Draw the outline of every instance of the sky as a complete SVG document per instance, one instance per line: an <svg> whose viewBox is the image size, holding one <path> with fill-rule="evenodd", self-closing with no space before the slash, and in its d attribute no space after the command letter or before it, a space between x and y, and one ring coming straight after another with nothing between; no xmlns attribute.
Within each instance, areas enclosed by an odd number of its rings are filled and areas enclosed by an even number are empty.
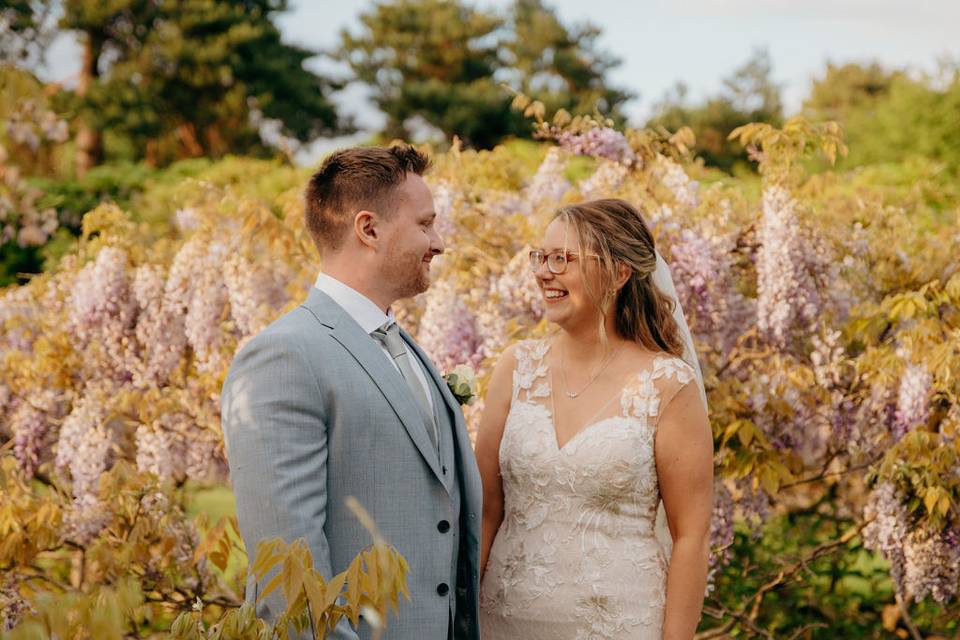
<svg viewBox="0 0 960 640"><path fill-rule="evenodd" d="M564 24L591 22L602 30L598 46L622 59L622 65L610 72L610 82L638 94L624 109L634 123L640 124L649 116L654 105L679 81L688 87L688 98L695 100L719 93L724 77L748 60L754 50L765 47L771 55L774 79L782 88L787 112L797 111L814 78L822 75L828 61L836 63L877 61L887 67L908 68L918 73L936 71L938 59L949 58L960 61L960 0L550 0ZM286 39L313 49L335 49L341 29L358 30L360 14L374 4L371 0L291 0L292 10L277 20ZM49 80L67 81L76 74L79 59L77 43L63 37L52 46L44 76ZM365 128L375 130L384 119L369 103L362 87L351 86L335 100ZM511 0L475 0L472 4L480 8L505 9ZM331 69L328 63L315 59L309 64L320 70Z"/></svg>

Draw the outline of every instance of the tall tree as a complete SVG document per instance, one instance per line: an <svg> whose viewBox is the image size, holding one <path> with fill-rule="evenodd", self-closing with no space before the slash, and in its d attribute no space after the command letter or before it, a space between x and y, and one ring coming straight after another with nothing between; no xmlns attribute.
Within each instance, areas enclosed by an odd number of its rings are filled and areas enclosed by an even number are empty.
<svg viewBox="0 0 960 640"><path fill-rule="evenodd" d="M540 100L551 111L561 108L578 113L591 113L596 110L622 123L623 117L619 107L633 96L630 92L610 86L607 77L610 71L620 65L620 60L598 49L597 41L602 31L590 23L569 28L563 24L553 9L540 0L515 0L510 13L508 25L510 32L502 50L503 63L517 89L525 94Z"/></svg>
<svg viewBox="0 0 960 640"><path fill-rule="evenodd" d="M810 96L804 103L803 110L814 118L837 120L845 130L850 152L843 165L850 166L883 162L902 162L912 156L942 162L955 171L960 165L960 67L945 67L940 79L909 75L901 70L888 70L875 63L866 65L848 64L841 66L828 65L823 76L814 81Z"/></svg>
<svg viewBox="0 0 960 640"><path fill-rule="evenodd" d="M822 78L813 80L810 94L803 104L803 110L813 117L841 121L847 120L853 111L864 108L871 108L880 100L889 94L892 85L897 79L905 77L902 71L887 71L877 63L865 64L850 63L838 66L829 62Z"/></svg>
<svg viewBox="0 0 960 640"><path fill-rule="evenodd" d="M80 68L77 79L76 94L83 105L76 132L76 154L75 165L79 176L103 160L102 134L96 123L97 113L88 100L106 65L113 61L126 59L137 49L157 11L157 3L152 0L66 0L63 4L64 12L60 22L61 28L78 32L82 48Z"/></svg>
<svg viewBox="0 0 960 640"><path fill-rule="evenodd" d="M521 131L524 123L510 111L511 96L499 86L493 77L498 68L497 30L503 26L503 20L494 14L471 8L455 0L400 0L396 2L379 2L360 16L362 27L358 34L342 31L338 57L349 65L356 78L372 88L374 102L387 117L385 132L389 137L410 137L414 117L418 116L447 135L457 134L466 144L489 148L506 135Z"/></svg>
<svg viewBox="0 0 960 640"><path fill-rule="evenodd" d="M736 143L728 140L729 133L738 127L751 122L766 122L776 125L782 124L783 115L780 88L771 78L772 67L769 55L765 50L757 50L746 63L737 69L723 82L724 88L718 95L708 98L700 104L688 104L686 87L680 84L660 102L647 126L656 127L661 126L672 131L684 126L691 126L696 136L695 152L708 165L731 171L739 163L746 165L747 159L745 151Z"/></svg>
<svg viewBox="0 0 960 640"><path fill-rule="evenodd" d="M580 112L600 111L622 121L619 107L631 94L608 86L606 74L620 62L595 48L600 31L589 24L571 29L563 25L553 10L539 0L518 0L505 15L477 9L457 0L402 0L377 3L360 17L362 28L356 33L342 32L338 57L349 65L356 79L372 87L374 101L387 118L386 135L407 138L417 117L443 132L447 137L458 136L468 145L489 149L507 136L530 136L530 123L509 108L513 95L502 87L504 83L544 102L549 109L563 108Z"/></svg>
<svg viewBox="0 0 960 640"><path fill-rule="evenodd" d="M259 133L264 120L276 121L282 134L302 141L347 129L349 124L340 118L328 96L337 85L304 68L304 62L314 54L305 48L284 43L274 21L277 15L288 9L288 0L67 0L64 26L82 31L85 42L84 68L78 90L88 108L86 122L99 131L109 129L112 135L125 139L136 155L157 164L181 157L255 151L263 146Z"/></svg>

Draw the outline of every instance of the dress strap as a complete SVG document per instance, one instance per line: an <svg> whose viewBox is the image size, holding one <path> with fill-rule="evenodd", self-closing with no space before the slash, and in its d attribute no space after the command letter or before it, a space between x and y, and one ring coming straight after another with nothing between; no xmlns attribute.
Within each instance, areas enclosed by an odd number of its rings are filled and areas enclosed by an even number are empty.
<svg viewBox="0 0 960 640"><path fill-rule="evenodd" d="M624 416L638 419L645 425L656 426L662 410L676 394L681 389L694 379L695 374L692 368L680 358L657 356L650 367L636 374L625 388L621 398L621 404Z"/></svg>
<svg viewBox="0 0 960 640"><path fill-rule="evenodd" d="M515 351L516 365L513 377L513 400L527 401L536 398L544 398L550 396L550 388L547 367L545 359L550 347L550 342L544 338L539 340L525 340L519 343Z"/></svg>

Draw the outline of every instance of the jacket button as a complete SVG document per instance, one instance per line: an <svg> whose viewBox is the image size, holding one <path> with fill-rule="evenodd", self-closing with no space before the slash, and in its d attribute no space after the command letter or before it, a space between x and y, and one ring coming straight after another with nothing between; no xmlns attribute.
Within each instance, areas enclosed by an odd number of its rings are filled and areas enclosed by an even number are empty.
<svg viewBox="0 0 960 640"><path fill-rule="evenodd" d="M438 595L443 596L447 595L449 591L449 586L445 583L440 583L437 587L437 591Z"/></svg>
<svg viewBox="0 0 960 640"><path fill-rule="evenodd" d="M447 533L450 529L450 523L446 520L442 520L438 523L437 528L440 533Z"/></svg>

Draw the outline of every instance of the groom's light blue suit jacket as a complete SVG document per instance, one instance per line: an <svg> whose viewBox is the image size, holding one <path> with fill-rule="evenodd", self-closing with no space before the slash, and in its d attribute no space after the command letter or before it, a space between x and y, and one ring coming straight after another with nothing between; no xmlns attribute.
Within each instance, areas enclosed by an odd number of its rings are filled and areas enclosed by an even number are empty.
<svg viewBox="0 0 960 640"><path fill-rule="evenodd" d="M481 488L479 475L460 407L428 358L405 332L402 337L427 369L441 422L449 431L448 453L455 468L446 468L433 446L415 397L377 344L330 296L312 288L305 303L273 323L249 342L236 356L222 390L222 422L241 532L252 560L258 541L279 537L289 541L302 537L309 543L317 569L326 577L342 572L371 539L343 501L353 495L372 515L384 537L400 551L409 563L409 602L402 600L398 617L390 617L384 640L443 640L452 626L456 637L479 640L478 612ZM286 607L278 589L258 606L258 614L269 619ZM358 633L342 622L334 638L370 638L371 629L362 621ZM247 599L252 601L261 587L251 579L247 585Z"/></svg>

